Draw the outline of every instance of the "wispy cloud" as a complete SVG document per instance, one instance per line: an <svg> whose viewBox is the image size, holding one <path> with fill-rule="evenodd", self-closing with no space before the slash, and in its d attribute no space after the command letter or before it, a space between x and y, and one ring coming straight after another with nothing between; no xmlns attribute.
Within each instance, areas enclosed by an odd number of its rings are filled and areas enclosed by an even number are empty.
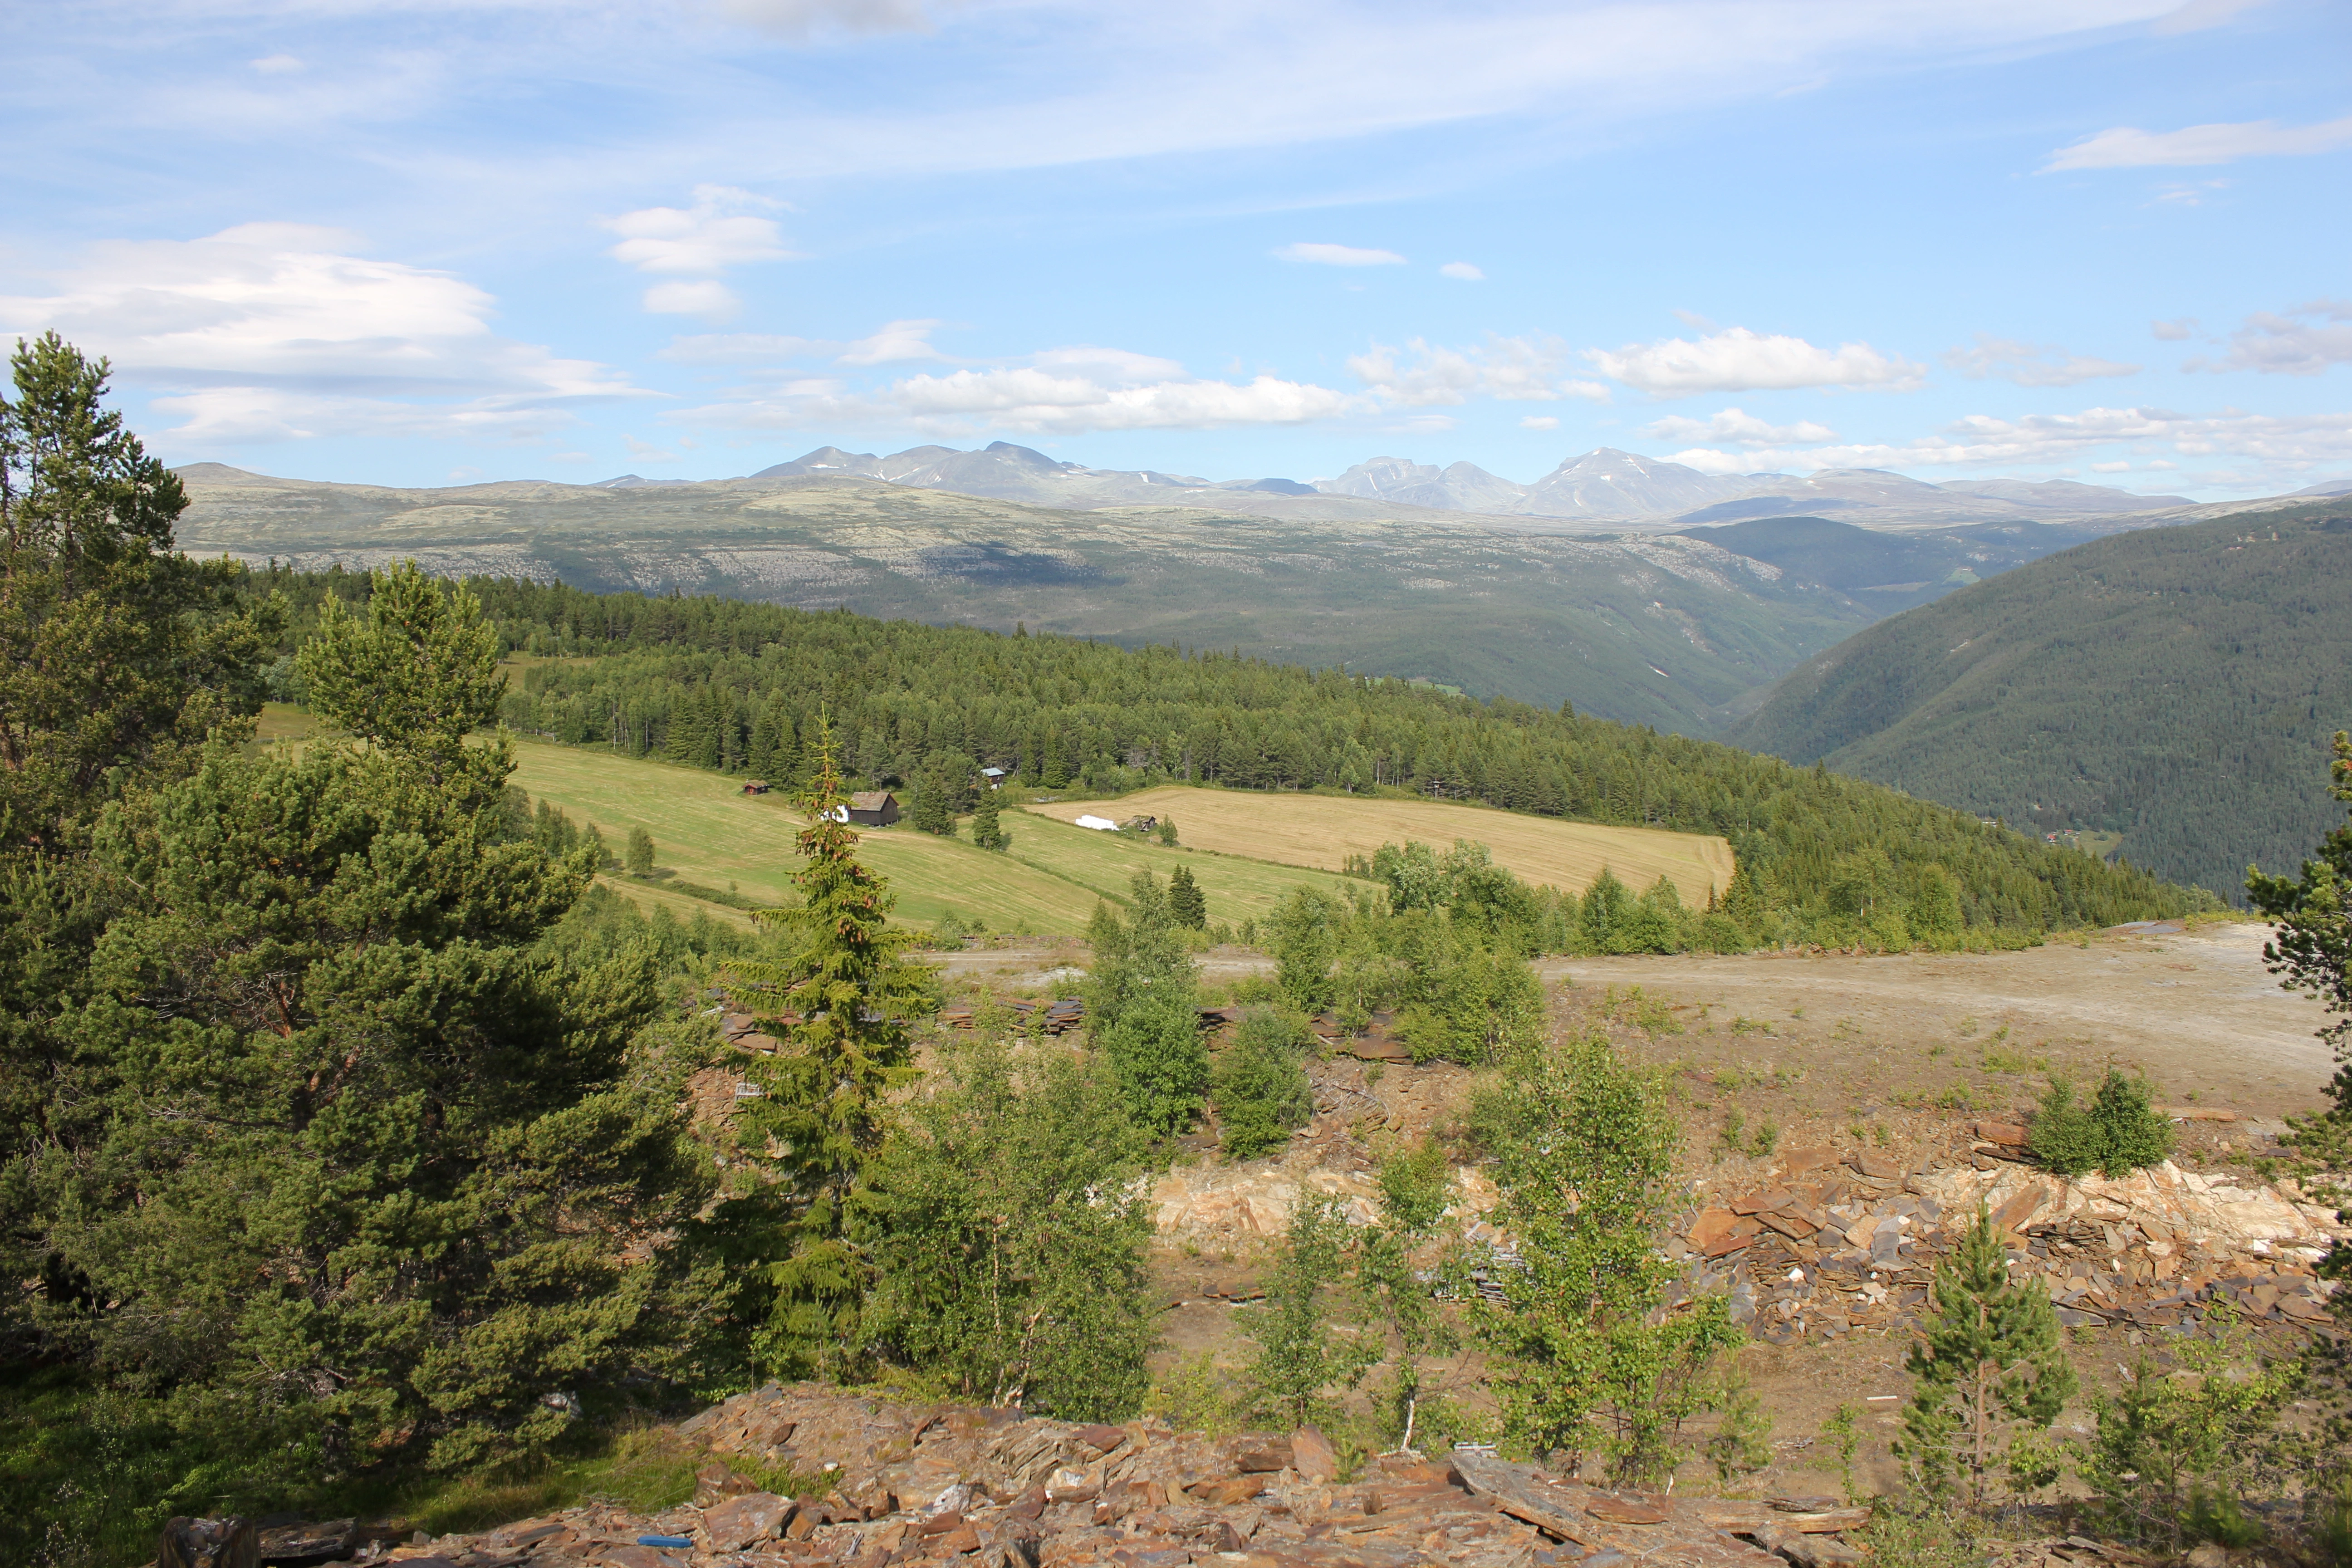
<svg viewBox="0 0 2352 1568"><path fill-rule="evenodd" d="M1483 281L1486 278L1483 269L1474 264L1465 261L1454 261L1443 264L1438 269L1442 276L1459 281Z"/></svg>
<svg viewBox="0 0 2352 1568"><path fill-rule="evenodd" d="M932 22L918 0L709 0L711 13L729 22L795 41L803 41L830 31L858 35L929 31Z"/></svg>
<svg viewBox="0 0 2352 1568"><path fill-rule="evenodd" d="M1272 252L1276 258L1291 262L1351 268L1406 264L1407 258L1390 250L1352 247L1339 244L1299 242L1279 247Z"/></svg>
<svg viewBox="0 0 2352 1568"><path fill-rule="evenodd" d="M1779 426L1736 407L1725 409L1705 421L1684 416L1666 416L1646 426L1643 432L1658 439L1712 443L1729 442L1751 447L1834 441L1837 432L1815 422L1804 421Z"/></svg>
<svg viewBox="0 0 2352 1568"><path fill-rule="evenodd" d="M1569 396L1608 402L1609 390L1595 382L1563 380L1560 374L1570 356L1566 343L1549 337L1511 337L1491 334L1484 343L1469 349L1447 348L1415 338L1400 350L1379 344L1346 362L1348 370L1376 397L1407 405L1459 405L1476 395L1508 401L1551 401Z"/></svg>
<svg viewBox="0 0 2352 1568"><path fill-rule="evenodd" d="M1763 467L1800 472L1823 468L2016 468L2088 461L2103 448L2124 447L2140 455L2142 467L2154 468L2179 459L2234 458L2280 485L2315 467L2352 462L2352 413L2287 416L2254 414L2234 409L2202 416L2147 407L2094 407L2075 414L2006 418L1990 416L1966 416L1936 433L1904 442L1832 445L1731 452L1703 447L1675 454L1673 459L1716 474L1748 472Z"/></svg>
<svg viewBox="0 0 2352 1568"><path fill-rule="evenodd" d="M2269 374L2315 375L2336 364L2352 363L2352 300L2320 300L2277 313L2255 312L2231 336L2230 352L2219 361L2191 359L2183 369L2221 371L2251 370Z"/></svg>
<svg viewBox="0 0 2352 1568"><path fill-rule="evenodd" d="M2062 348L2000 339L1979 331L1973 347L1950 349L1941 356L1948 366L1969 379L1998 378L2028 387L2066 387L2095 379L2137 374L2142 366L2070 353Z"/></svg>
<svg viewBox="0 0 2352 1568"><path fill-rule="evenodd" d="M1848 342L1831 351L1793 336L1759 334L1736 326L1696 340L1670 339L1648 344L1630 344L1615 351L1586 350L1583 356L1603 374L1653 395L1671 396L1758 390L1832 387L1909 390L1924 383L1925 367L1860 342Z"/></svg>
<svg viewBox="0 0 2352 1568"><path fill-rule="evenodd" d="M2303 127L2285 127L2273 121L2204 124L2160 133L2125 126L2101 132L2052 153L2041 172L2146 167L2188 167L2223 164L2249 157L2313 155L2352 145L2352 116L2324 123Z"/></svg>
<svg viewBox="0 0 2352 1568"><path fill-rule="evenodd" d="M2198 320L2192 316L2168 320L2157 320L2150 322L2151 335L2158 341L2170 342L2189 341L2195 335L2199 329Z"/></svg>

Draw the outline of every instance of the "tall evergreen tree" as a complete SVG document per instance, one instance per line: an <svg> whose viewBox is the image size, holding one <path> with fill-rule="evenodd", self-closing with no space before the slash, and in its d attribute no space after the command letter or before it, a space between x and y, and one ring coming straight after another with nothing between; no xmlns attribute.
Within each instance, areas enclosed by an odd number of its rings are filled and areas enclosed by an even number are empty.
<svg viewBox="0 0 2352 1568"><path fill-rule="evenodd" d="M763 1365L837 1374L855 1357L863 1339L860 1313L874 1266L848 1232L849 1204L887 1128L887 1094L912 1077L909 1018L929 1007L929 979L904 957L913 937L886 924L894 902L885 880L857 859L832 737L820 723L814 775L800 801L808 824L797 835L799 906L755 912L754 921L796 939L794 956L784 962L737 960L730 973L785 1047L748 1069L765 1095L745 1119L752 1136L773 1140L775 1183L740 1204L738 1218L759 1258L767 1319L756 1339Z"/></svg>
<svg viewBox="0 0 2352 1568"><path fill-rule="evenodd" d="M0 847L63 846L119 770L188 772L207 732L236 733L264 696L259 665L278 636L283 603L236 604L242 570L224 562L199 564L173 552L173 526L188 501L181 484L102 404L109 373L51 332L17 346L10 362L15 397L0 396Z"/></svg>
<svg viewBox="0 0 2352 1568"><path fill-rule="evenodd" d="M1177 924L1187 929L1198 931L1205 928L1207 921L1206 898L1188 867L1180 865L1171 871L1168 896L1171 917Z"/></svg>
<svg viewBox="0 0 2352 1568"><path fill-rule="evenodd" d="M1002 826L1000 803L996 790L983 788L976 801L973 815L973 842L981 848L997 851L1008 850L1011 841L1010 834Z"/></svg>

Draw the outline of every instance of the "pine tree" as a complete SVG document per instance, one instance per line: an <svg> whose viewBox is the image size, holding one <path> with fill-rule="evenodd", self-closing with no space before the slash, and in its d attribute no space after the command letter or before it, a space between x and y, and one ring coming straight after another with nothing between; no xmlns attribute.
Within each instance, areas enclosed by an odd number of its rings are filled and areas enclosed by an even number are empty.
<svg viewBox="0 0 2352 1568"><path fill-rule="evenodd" d="M110 770L190 772L207 731L245 735L265 693L261 667L280 633L286 605L277 596L238 606L232 596L246 573L224 561L200 564L173 551L173 526L188 501L182 485L101 403L110 372L50 332L16 348L11 365L15 399L0 396L0 847L59 847L75 837L68 824L89 814Z"/></svg>
<svg viewBox="0 0 2352 1568"><path fill-rule="evenodd" d="M649 876L656 867L656 847L648 831L641 825L632 826L626 838L624 858L624 868L633 876Z"/></svg>
<svg viewBox="0 0 2352 1568"><path fill-rule="evenodd" d="M1205 895L1187 867L1180 865L1171 872L1168 896L1171 917L1177 924L1187 929L1198 931L1205 928L1207 921L1207 906Z"/></svg>
<svg viewBox="0 0 2352 1568"><path fill-rule="evenodd" d="M797 951L785 962L737 961L729 967L735 983L785 1047L750 1070L764 1094L745 1124L782 1152L771 1167L781 1181L739 1204L738 1226L748 1226L768 1299L765 1326L756 1337L764 1364L837 1375L861 1344L860 1312L873 1268L848 1231L849 1204L886 1130L886 1095L912 1076L909 1017L931 1005L927 977L903 957L913 938L887 925L893 900L886 881L858 860L831 735L820 720L815 775L799 801L808 823L797 835L799 907L756 911L754 921L798 939Z"/></svg>
<svg viewBox="0 0 2352 1568"><path fill-rule="evenodd" d="M1898 1451L1930 1491L1948 1492L1957 1475L1965 1477L1972 1503L1983 1506L1989 1478L2008 1461L2011 1444L2020 1436L2048 1428L2075 1388L2075 1375L2062 1349L2060 1326L2046 1289L2039 1279L2021 1286L2011 1279L2001 1238L1980 1206L1975 1223L1935 1274L1931 1311L1905 1364L1916 1380L1914 1394L1904 1414L1905 1436Z"/></svg>
<svg viewBox="0 0 2352 1568"><path fill-rule="evenodd" d="M911 825L920 831L941 837L954 837L957 826L954 809L953 790L943 769L935 764L926 770L917 783L910 817Z"/></svg>
<svg viewBox="0 0 2352 1568"><path fill-rule="evenodd" d="M374 578L371 615L340 620L327 654L305 658L322 717L367 744L315 743L298 757L212 742L193 776L130 793L93 841L106 873L142 893L111 921L90 969L100 1003L85 1013L79 1049L109 1068L103 1122L89 1146L45 1172L46 1246L121 1311L56 1320L53 1331L107 1375L169 1393L174 1421L220 1435L229 1466L238 1443L296 1426L329 1465L421 1458L443 1468L480 1465L543 1450L573 1418L545 1393L635 1383L696 1353L693 1301L711 1288L667 1240L691 1223L708 1187L675 1106L683 1068L632 1044L661 1003L643 954L579 965L535 948L588 883L586 852L559 861L511 830L503 747L461 743L496 711L495 648L458 590L396 572Z"/></svg>

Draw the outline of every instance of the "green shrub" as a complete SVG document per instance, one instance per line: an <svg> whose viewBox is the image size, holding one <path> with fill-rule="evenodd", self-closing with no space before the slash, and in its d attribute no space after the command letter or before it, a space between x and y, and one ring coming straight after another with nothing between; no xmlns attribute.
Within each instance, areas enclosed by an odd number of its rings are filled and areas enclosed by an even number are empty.
<svg viewBox="0 0 2352 1568"><path fill-rule="evenodd" d="M1214 1073L1214 1101L1222 1128L1222 1146L1235 1159L1250 1159L1286 1142L1292 1131L1304 1124L1312 1111L1312 1094L1302 1063L1310 1037L1299 1022L1268 1008L1254 1008L1245 1013L1234 1044L1222 1053Z"/></svg>
<svg viewBox="0 0 2352 1568"><path fill-rule="evenodd" d="M2037 1162L2054 1173L2076 1177L2095 1168L2112 1179L2161 1162L2170 1153L2174 1136L2170 1125L2150 1106L2147 1083L2111 1068L2088 1105L2077 1101L2073 1084L2063 1079L2053 1080L2032 1121L2029 1144Z"/></svg>

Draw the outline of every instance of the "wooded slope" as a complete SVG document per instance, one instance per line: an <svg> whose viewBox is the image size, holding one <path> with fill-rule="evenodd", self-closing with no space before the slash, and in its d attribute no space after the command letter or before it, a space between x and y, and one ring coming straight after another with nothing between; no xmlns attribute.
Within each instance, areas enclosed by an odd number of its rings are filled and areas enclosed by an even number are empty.
<svg viewBox="0 0 2352 1568"><path fill-rule="evenodd" d="M2023 566L1872 627L1796 669L1730 738L1738 744L1866 778L2017 826L2121 834L2123 857L2162 876L2240 898L2247 863L2290 869L2343 812L2323 795L2329 735L2352 724L2352 504L2337 501L2105 538Z"/></svg>

